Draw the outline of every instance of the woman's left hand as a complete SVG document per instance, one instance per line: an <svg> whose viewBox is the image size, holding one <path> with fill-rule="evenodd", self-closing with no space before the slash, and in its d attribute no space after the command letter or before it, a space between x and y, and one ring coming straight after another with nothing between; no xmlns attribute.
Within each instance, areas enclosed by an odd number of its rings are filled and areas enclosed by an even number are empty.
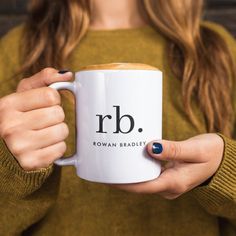
<svg viewBox="0 0 236 236"><path fill-rule="evenodd" d="M163 140L150 142L147 146L147 151L150 156L158 160L167 161L166 163L162 168L162 173L157 179L143 183L114 185L114 186L127 191L138 193L156 193L168 199L174 199L187 192L206 181L215 174L221 163L223 157L224 145L223 139L218 134L202 134L183 141L171 141Z"/></svg>

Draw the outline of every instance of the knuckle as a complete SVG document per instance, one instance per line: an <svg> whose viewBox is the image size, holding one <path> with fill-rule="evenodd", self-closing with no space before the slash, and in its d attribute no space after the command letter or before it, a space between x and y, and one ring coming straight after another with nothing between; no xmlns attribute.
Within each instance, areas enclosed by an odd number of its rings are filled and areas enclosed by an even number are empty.
<svg viewBox="0 0 236 236"><path fill-rule="evenodd" d="M67 138L69 134L69 129L67 124L63 122L64 123L61 123L60 127L62 136L65 138Z"/></svg>
<svg viewBox="0 0 236 236"><path fill-rule="evenodd" d="M9 149L14 156L18 156L27 152L29 146L28 142L24 139L22 137L22 131L17 127L9 127L11 128L6 128L6 130L2 132L2 137L6 143Z"/></svg>
<svg viewBox="0 0 236 236"><path fill-rule="evenodd" d="M14 138L15 130L15 128L13 127L8 127L7 123L6 125L5 122L1 122L0 133L2 138L10 140Z"/></svg>
<svg viewBox="0 0 236 236"><path fill-rule="evenodd" d="M26 146L23 142L19 142L21 141L14 139L10 139L12 140L8 141L9 145L9 148L14 156L18 156L26 151L26 147L24 146Z"/></svg>
<svg viewBox="0 0 236 236"><path fill-rule="evenodd" d="M58 122L63 122L65 118L65 114L63 108L59 105L57 105L53 107L53 117L55 117Z"/></svg>
<svg viewBox="0 0 236 236"><path fill-rule="evenodd" d="M28 87L28 80L25 78L21 80L18 84L17 88L17 92L20 92L26 90Z"/></svg>
<svg viewBox="0 0 236 236"><path fill-rule="evenodd" d="M32 162L31 166L33 170L37 170L39 169L48 167L51 163L48 157L45 157L43 160L43 158L39 156L35 158Z"/></svg>
<svg viewBox="0 0 236 236"><path fill-rule="evenodd" d="M168 157L173 157L171 158L175 159L179 156L181 155L181 145L177 142L170 142L168 146L169 146L168 151Z"/></svg>
<svg viewBox="0 0 236 236"><path fill-rule="evenodd" d="M6 111L8 109L12 106L12 96L10 95L7 96L0 99L0 108L1 118L2 116Z"/></svg>
<svg viewBox="0 0 236 236"><path fill-rule="evenodd" d="M61 157L66 151L67 147L65 142L61 142L58 147L57 152L57 157Z"/></svg>
<svg viewBox="0 0 236 236"><path fill-rule="evenodd" d="M39 169L48 167L51 163L50 164L47 158L39 158L41 157L37 155L32 158L33 154L34 156L35 154L34 152L30 152L25 155L22 155L18 157L18 161L20 165L24 170L28 171L32 171L39 170Z"/></svg>
<svg viewBox="0 0 236 236"><path fill-rule="evenodd" d="M40 72L43 77L47 78L53 74L51 73L55 73L56 70L54 68L48 67L43 69L42 68L41 72Z"/></svg>
<svg viewBox="0 0 236 236"><path fill-rule="evenodd" d="M59 93L55 90L51 88L47 87L48 88L44 88L43 92L43 96L46 101L48 104L49 105L55 105L60 104L60 97Z"/></svg>
<svg viewBox="0 0 236 236"><path fill-rule="evenodd" d="M32 160L29 156L25 155L26 156L20 156L18 159L18 161L20 165L24 170L29 171L36 170L37 168L37 166L35 160Z"/></svg>

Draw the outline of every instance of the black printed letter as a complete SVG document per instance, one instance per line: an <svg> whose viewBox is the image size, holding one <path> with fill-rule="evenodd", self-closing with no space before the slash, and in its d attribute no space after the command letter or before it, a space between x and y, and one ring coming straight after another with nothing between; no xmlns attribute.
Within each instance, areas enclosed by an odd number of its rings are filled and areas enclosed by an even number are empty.
<svg viewBox="0 0 236 236"><path fill-rule="evenodd" d="M99 117L99 130L95 132L98 133L108 133L104 131L103 130L103 122L106 117L109 119L112 119L112 116L111 115L107 115L103 117L102 115L95 115Z"/></svg>
<svg viewBox="0 0 236 236"><path fill-rule="evenodd" d="M112 106L116 108L116 131L112 133L118 133L120 132L124 134L130 133L133 130L134 126L134 122L135 124L133 117L127 114L122 116L121 118L120 115L120 106ZM127 131L126 132L121 130L120 124L121 120L121 119L125 118L125 117L129 119L130 121L130 129Z"/></svg>

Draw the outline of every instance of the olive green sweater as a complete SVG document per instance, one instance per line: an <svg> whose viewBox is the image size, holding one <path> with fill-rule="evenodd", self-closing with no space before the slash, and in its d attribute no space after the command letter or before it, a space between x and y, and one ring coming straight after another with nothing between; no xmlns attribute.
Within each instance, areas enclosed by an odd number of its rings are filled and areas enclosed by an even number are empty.
<svg viewBox="0 0 236 236"><path fill-rule="evenodd" d="M55 235L59 236L122 235L197 236L236 236L236 141L223 136L225 144L224 156L220 167L209 183L195 189L174 200L167 200L155 194L149 195L140 195L129 193L104 185L81 180L76 174L74 167L65 167L51 166L45 169L28 172L21 168L1 139L0 146L0 235L19 235L24 231L23 235ZM165 39L149 26L144 28L106 31L89 31L85 37L74 51L66 66L73 71L77 71L83 65L116 62L135 62L148 64L159 68L164 73L163 134L163 139L174 140L182 140L201 133L206 133L206 127L203 116L197 105L193 104L195 113L201 122L201 131L196 130L185 114L183 105L181 101L181 82L173 76L166 60L165 47ZM20 64L19 53L19 42L22 36L22 27L16 27L0 40L0 96L15 92L17 82L11 78ZM64 96L63 104L66 114L66 120L70 128L70 135L67 141L68 147L66 156L73 154L75 145L74 113L72 104ZM208 23L209 27L214 29L226 39L232 52L236 57L236 45L232 36L220 26Z"/></svg>

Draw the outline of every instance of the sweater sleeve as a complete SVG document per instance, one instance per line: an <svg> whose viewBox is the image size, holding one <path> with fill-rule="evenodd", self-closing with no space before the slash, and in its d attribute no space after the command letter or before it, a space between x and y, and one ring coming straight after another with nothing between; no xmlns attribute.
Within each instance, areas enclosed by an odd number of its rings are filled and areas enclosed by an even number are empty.
<svg viewBox="0 0 236 236"><path fill-rule="evenodd" d="M19 235L27 228L34 223L38 221L45 215L56 200L58 190L60 169L52 165L46 168L35 171L26 171L20 166L15 158L10 152L3 139L0 138L0 213L0 229L1 235ZM19 65L19 46L18 42L20 41L21 27L16 27L0 40L0 84L0 98L15 91L17 83L14 79L14 75Z"/></svg>
<svg viewBox="0 0 236 236"><path fill-rule="evenodd" d="M232 223L236 226L236 141L228 138L223 135L219 134L224 141L225 146L224 151L223 159L221 164L218 170L207 185L198 187L192 191L194 195L198 201L210 214L226 218Z"/></svg>
<svg viewBox="0 0 236 236"><path fill-rule="evenodd" d="M201 205L211 214L216 216L225 218L232 224L236 227L236 140L233 140L236 136L236 128L235 130L233 139L228 138L221 134L217 134L223 139L224 143L224 150L223 159L221 164L219 168L208 184L200 186L193 190L193 194ZM235 40L223 27L211 23L209 26L215 30L224 37L228 45L236 63L236 45ZM233 93L233 97L234 109L236 113L236 88L235 81L233 81L234 86Z"/></svg>
<svg viewBox="0 0 236 236"><path fill-rule="evenodd" d="M0 180L1 178L0 185L0 192L5 195L8 194L17 198L24 197L32 193L41 187L41 186L50 175L53 171L53 167L51 164L48 168L44 168L36 171L26 171L22 169L15 158L11 153L2 139L0 139Z"/></svg>

